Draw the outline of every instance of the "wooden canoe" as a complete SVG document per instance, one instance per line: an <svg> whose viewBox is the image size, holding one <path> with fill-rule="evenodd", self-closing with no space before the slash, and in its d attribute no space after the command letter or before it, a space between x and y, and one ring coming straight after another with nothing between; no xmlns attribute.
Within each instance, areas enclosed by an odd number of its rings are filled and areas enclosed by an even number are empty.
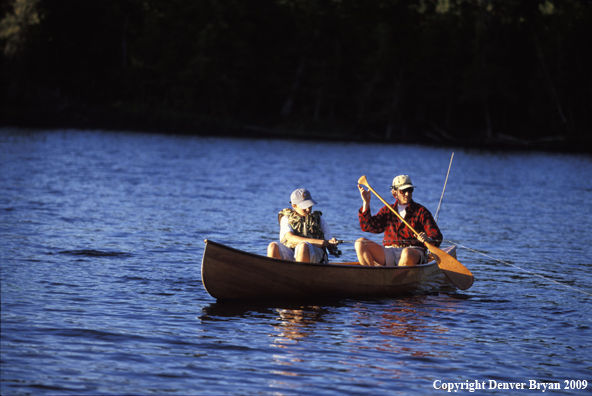
<svg viewBox="0 0 592 396"><path fill-rule="evenodd" d="M201 272L203 285L210 295L219 300L242 299L299 299L323 297L328 298L362 298L389 297L407 293L433 291L442 288L454 291L454 286L433 260L427 264L410 267L378 267L362 266L356 263L323 264L295 262L266 257L238 250L206 239ZM456 258L456 246L441 249Z"/></svg>

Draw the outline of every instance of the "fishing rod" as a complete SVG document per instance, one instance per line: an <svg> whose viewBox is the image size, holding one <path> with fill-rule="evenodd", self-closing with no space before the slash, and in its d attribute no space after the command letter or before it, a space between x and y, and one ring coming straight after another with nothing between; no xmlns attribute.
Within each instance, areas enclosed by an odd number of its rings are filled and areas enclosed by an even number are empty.
<svg viewBox="0 0 592 396"><path fill-rule="evenodd" d="M438 220L439 213L444 195L448 179L451 167L452 161L453 161L454 153L452 153L451 159L450 161L448 170L443 190L436 213L435 218L436 224Z"/></svg>

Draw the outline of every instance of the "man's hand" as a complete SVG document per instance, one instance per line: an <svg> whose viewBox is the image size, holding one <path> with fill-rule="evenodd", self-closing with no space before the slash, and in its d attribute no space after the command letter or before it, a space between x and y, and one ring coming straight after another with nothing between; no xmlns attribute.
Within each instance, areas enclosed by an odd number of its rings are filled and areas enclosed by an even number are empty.
<svg viewBox="0 0 592 396"><path fill-rule="evenodd" d="M358 183L358 187L361 197L365 204L369 204L371 199L371 194L370 190L365 190L363 186L359 184Z"/></svg>
<svg viewBox="0 0 592 396"><path fill-rule="evenodd" d="M430 243L432 242L432 239L428 237L426 233L424 232L422 232L418 234L417 237L418 240L423 243L427 242Z"/></svg>

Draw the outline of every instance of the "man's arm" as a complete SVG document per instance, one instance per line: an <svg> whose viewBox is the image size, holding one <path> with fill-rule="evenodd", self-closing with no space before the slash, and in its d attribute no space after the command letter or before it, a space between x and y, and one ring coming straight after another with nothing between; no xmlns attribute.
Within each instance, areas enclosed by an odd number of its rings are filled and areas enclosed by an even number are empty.
<svg viewBox="0 0 592 396"><path fill-rule="evenodd" d="M367 232L378 234L386 231L388 227L388 221L390 214L390 210L387 206L383 206L376 215L372 216L370 210L363 212L361 208L358 214L359 219L360 227L362 231Z"/></svg>
<svg viewBox="0 0 592 396"><path fill-rule="evenodd" d="M366 212L370 210L370 206L371 194L370 190L365 190L363 186L358 184L358 188L363 202L362 212Z"/></svg>
<svg viewBox="0 0 592 396"><path fill-rule="evenodd" d="M434 246L439 247L443 240L443 236L433 217L427 209L423 208L422 209L420 216L421 223L425 232L419 234L424 234L428 238L427 242L432 243ZM418 237L419 240L423 242L426 241Z"/></svg>

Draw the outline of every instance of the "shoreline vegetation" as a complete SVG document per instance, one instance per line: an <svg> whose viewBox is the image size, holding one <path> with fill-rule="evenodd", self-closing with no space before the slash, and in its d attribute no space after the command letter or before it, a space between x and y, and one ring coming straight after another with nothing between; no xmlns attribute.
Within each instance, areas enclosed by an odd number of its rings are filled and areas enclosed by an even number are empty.
<svg viewBox="0 0 592 396"><path fill-rule="evenodd" d="M123 130L180 134L463 146L481 148L537 150L592 153L592 56L592 1L568 0L385 0L375 2L292 0L175 0L11 0L0 7L0 44L3 48L0 108L0 125L27 128L61 128Z"/></svg>
<svg viewBox="0 0 592 396"><path fill-rule="evenodd" d="M122 131L145 133L159 133L171 135L187 135L236 138L259 138L293 140L397 144L416 144L430 146L449 146L480 149L507 150L529 150L572 153L588 153L592 151L588 144L580 145L576 142L567 141L563 135L526 139L500 133L484 139L478 135L474 140L459 139L437 128L405 133L401 135L394 134L391 138L387 139L374 131L353 131L350 125L339 128L336 124L325 128L314 125L295 125L291 124L274 126L241 124L231 120L191 119L191 115L185 115L183 122L176 117L167 118L131 116L127 117L120 114L112 114L108 116L94 108L90 116L86 113L54 114L44 116L28 114L13 118L3 117L2 128L13 128L22 130L63 129Z"/></svg>

